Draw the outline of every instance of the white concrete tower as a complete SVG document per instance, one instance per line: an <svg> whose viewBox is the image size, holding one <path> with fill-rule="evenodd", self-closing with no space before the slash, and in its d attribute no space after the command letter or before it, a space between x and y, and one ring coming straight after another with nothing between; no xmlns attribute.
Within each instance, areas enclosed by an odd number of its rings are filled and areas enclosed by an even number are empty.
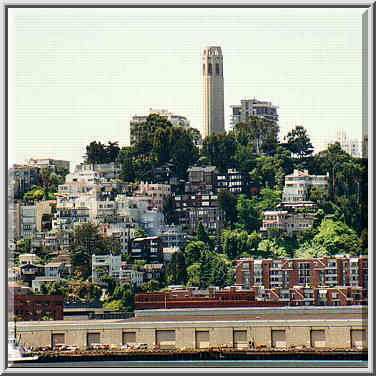
<svg viewBox="0 0 376 376"><path fill-rule="evenodd" d="M223 59L221 47L215 46L206 47L203 52L202 62L203 82L203 116L202 137L204 138L212 133L221 133L225 131L224 124L224 92L223 69Z"/></svg>

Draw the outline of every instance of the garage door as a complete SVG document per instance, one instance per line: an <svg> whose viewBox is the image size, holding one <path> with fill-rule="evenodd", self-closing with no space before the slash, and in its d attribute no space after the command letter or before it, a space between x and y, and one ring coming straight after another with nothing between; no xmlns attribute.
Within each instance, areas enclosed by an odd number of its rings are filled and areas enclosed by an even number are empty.
<svg viewBox="0 0 376 376"><path fill-rule="evenodd" d="M195 335L196 347L198 349L205 348L209 348L209 331L196 331Z"/></svg>
<svg viewBox="0 0 376 376"><path fill-rule="evenodd" d="M246 347L248 346L247 335L247 331L245 330L234 330L233 333L233 339L234 347L237 348L241 348Z"/></svg>
<svg viewBox="0 0 376 376"><path fill-rule="evenodd" d="M311 330L311 347L326 347L326 341L325 330Z"/></svg>
<svg viewBox="0 0 376 376"><path fill-rule="evenodd" d="M160 346L161 349L164 349L175 348L176 344L176 339L175 330L157 330L156 333L156 344Z"/></svg>
<svg viewBox="0 0 376 376"><path fill-rule="evenodd" d="M352 330L351 331L351 347L356 348L360 348L367 347L367 342L366 331L361 329L354 329Z"/></svg>
<svg viewBox="0 0 376 376"><path fill-rule="evenodd" d="M286 334L285 330L272 330L271 335L272 343L272 347L275 348L282 348L286 347Z"/></svg>
<svg viewBox="0 0 376 376"><path fill-rule="evenodd" d="M52 338L51 340L52 346L56 346L58 344L65 344L65 335L63 334L52 334Z"/></svg>
<svg viewBox="0 0 376 376"><path fill-rule="evenodd" d="M87 346L90 347L94 344L100 344L100 333L87 333Z"/></svg>
<svg viewBox="0 0 376 376"><path fill-rule="evenodd" d="M135 344L136 342L136 332L123 332L122 335L122 344Z"/></svg>

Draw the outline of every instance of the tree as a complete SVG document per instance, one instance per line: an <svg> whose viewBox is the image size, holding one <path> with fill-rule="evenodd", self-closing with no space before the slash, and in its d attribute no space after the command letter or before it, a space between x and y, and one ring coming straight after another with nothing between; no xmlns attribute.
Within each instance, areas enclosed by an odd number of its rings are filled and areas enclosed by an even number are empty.
<svg viewBox="0 0 376 376"><path fill-rule="evenodd" d="M200 288L206 288L210 285L212 274L212 266L213 256L212 252L207 249L205 249L201 252L200 259L200 282L199 284Z"/></svg>
<svg viewBox="0 0 376 376"><path fill-rule="evenodd" d="M101 278L101 281L105 283L107 288L107 291L109 295L112 295L115 289L117 284L115 279L114 277L109 275L105 275L105 276Z"/></svg>
<svg viewBox="0 0 376 376"><path fill-rule="evenodd" d="M137 130L138 136L136 140L134 145L134 149L137 155L142 156L146 156L153 152L153 144L155 132L159 129L169 129L173 125L166 119L156 114L151 114L147 117L146 121L137 125Z"/></svg>
<svg viewBox="0 0 376 376"><path fill-rule="evenodd" d="M313 147L307 133L306 129L302 126L296 126L293 130L289 132L285 138L287 141L286 146L289 151L293 154L297 155L300 159L309 156L313 153Z"/></svg>
<svg viewBox="0 0 376 376"><path fill-rule="evenodd" d="M87 146L86 147L86 153L84 157L85 159L85 163L92 164L98 164L105 163L106 159L106 149L105 145L98 141L93 141Z"/></svg>
<svg viewBox="0 0 376 376"><path fill-rule="evenodd" d="M139 227L135 229L134 233L134 237L137 238L143 238L147 236L147 233L145 229L141 227Z"/></svg>
<svg viewBox="0 0 376 376"><path fill-rule="evenodd" d="M180 179L187 179L187 169L198 161L199 155L198 150L194 143L192 134L186 129L179 126L173 126L170 130L169 141L168 146L170 150L170 161L174 166L176 176Z"/></svg>
<svg viewBox="0 0 376 376"><path fill-rule="evenodd" d="M200 263L194 263L187 267L187 272L188 280L187 285L190 286L199 286L200 284Z"/></svg>
<svg viewBox="0 0 376 376"><path fill-rule="evenodd" d="M274 190L269 188L265 188L260 191L260 197L257 204L257 209L259 213L262 213L267 210L275 210L277 206L280 202L281 200L282 192L278 190Z"/></svg>
<svg viewBox="0 0 376 376"><path fill-rule="evenodd" d="M361 254L360 242L359 238L354 230L342 222L334 220L330 218L325 218L319 226L317 235L313 238L312 243L314 247L327 250L328 255L344 254L357 255Z"/></svg>
<svg viewBox="0 0 376 376"><path fill-rule="evenodd" d="M220 208L224 211L226 220L230 224L230 228L232 228L234 222L236 222L237 218L237 211L236 209L237 199L232 193L227 190L223 190L218 193L218 203Z"/></svg>
<svg viewBox="0 0 376 376"><path fill-rule="evenodd" d="M170 150L169 146L170 136L170 128L159 128L154 132L153 145L153 151L156 155L156 158L159 165L163 164L169 161L170 159Z"/></svg>
<svg viewBox="0 0 376 376"><path fill-rule="evenodd" d="M203 222L199 222L196 232L196 236L197 240L206 243L208 246L211 242L211 238L210 240L209 235L205 229L202 223Z"/></svg>
<svg viewBox="0 0 376 376"><path fill-rule="evenodd" d="M114 293L110 296L108 300L109 300L106 304L106 306L112 305L120 310L129 311L133 311L135 306L134 301L134 293L131 286L129 282L125 282L120 284L115 287Z"/></svg>
<svg viewBox="0 0 376 376"><path fill-rule="evenodd" d="M120 252L120 243L112 237L104 238L99 232L99 228L97 225L90 223L84 223L75 227L73 235L73 244L71 250L71 256L72 266L81 271L83 279L87 279L91 274L91 263L93 254L100 255L113 253L118 255Z"/></svg>
<svg viewBox="0 0 376 376"><path fill-rule="evenodd" d="M173 254L170 261L168 262L166 272L167 280L168 284L185 284L187 277L185 258L184 253L180 250Z"/></svg>
<svg viewBox="0 0 376 376"><path fill-rule="evenodd" d="M210 164L217 167L220 172L225 172L229 168L234 168L234 158L236 147L236 142L234 136L231 134L221 133L219 134L212 134L208 136L203 140L203 144L201 152L201 155L207 158Z"/></svg>
<svg viewBox="0 0 376 376"><path fill-rule="evenodd" d="M211 269L210 284L211 285L217 286L221 288L222 288L227 285L228 279L229 269L229 265L221 260L217 257L212 261Z"/></svg>
<svg viewBox="0 0 376 376"><path fill-rule="evenodd" d="M278 144L277 138L279 130L278 125L271 121L255 116L251 116L247 122L240 122L235 125L233 133L237 142L244 146L252 146L256 154L264 153L269 154L273 154Z"/></svg>
<svg viewBox="0 0 376 376"><path fill-rule="evenodd" d="M92 164L98 164L111 163L116 161L119 154L120 149L117 142L113 142L109 141L107 145L101 143L101 142L94 141L86 146L86 153L84 157L85 163Z"/></svg>
<svg viewBox="0 0 376 376"><path fill-rule="evenodd" d="M261 258L278 258L287 257L287 253L285 249L281 247L280 248L275 240L265 239L260 242L257 250L258 254Z"/></svg>
<svg viewBox="0 0 376 376"><path fill-rule="evenodd" d="M119 151L118 155L117 160L120 164L120 177L122 181L127 182L134 182L136 177L136 174L134 162L135 155L133 147L124 147Z"/></svg>
<svg viewBox="0 0 376 376"><path fill-rule="evenodd" d="M240 195L238 199L236 208L237 212L238 221L236 225L239 229L245 230L249 233L255 230L259 229L260 225L260 221L259 221L256 209L256 204L255 200L247 199L246 195Z"/></svg>
<svg viewBox="0 0 376 376"><path fill-rule="evenodd" d="M149 280L151 281L146 282L141 285L141 290L142 288L143 292L148 293L154 292L159 290L160 288L160 284L158 281L154 280Z"/></svg>
<svg viewBox="0 0 376 376"><path fill-rule="evenodd" d="M108 145L106 147L105 145L106 161L105 163L111 163L116 161L119 153L120 151L117 140L116 142L115 142L108 141Z"/></svg>
<svg viewBox="0 0 376 376"><path fill-rule="evenodd" d="M198 263L200 259L200 256L203 251L203 250L208 249L208 246L202 241L190 241L186 246L184 251L186 263L186 265L191 265L194 263Z"/></svg>
<svg viewBox="0 0 376 376"><path fill-rule="evenodd" d="M179 223L179 218L178 214L176 210L176 205L174 197L170 195L163 202L163 206L162 211L164 215L164 219L166 223L166 224L170 225Z"/></svg>

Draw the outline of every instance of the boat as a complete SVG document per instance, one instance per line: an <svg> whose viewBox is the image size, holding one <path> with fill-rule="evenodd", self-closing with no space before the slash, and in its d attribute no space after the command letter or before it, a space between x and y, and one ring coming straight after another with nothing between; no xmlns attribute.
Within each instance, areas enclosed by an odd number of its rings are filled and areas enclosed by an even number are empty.
<svg viewBox="0 0 376 376"><path fill-rule="evenodd" d="M35 361L39 359L39 355L35 355L31 352L24 349L24 347L20 344L18 342L15 338L8 338L8 362L12 364L12 363L25 362L30 362Z"/></svg>

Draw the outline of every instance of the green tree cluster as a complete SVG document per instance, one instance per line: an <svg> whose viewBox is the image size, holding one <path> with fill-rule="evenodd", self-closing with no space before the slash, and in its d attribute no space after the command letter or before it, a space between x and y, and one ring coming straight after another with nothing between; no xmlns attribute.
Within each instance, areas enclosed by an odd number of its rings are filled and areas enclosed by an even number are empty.
<svg viewBox="0 0 376 376"><path fill-rule="evenodd" d="M94 141L86 146L86 153L84 157L85 163L92 164L102 164L115 162L118 156L120 149L117 142L113 142L109 141L107 145L103 144L99 141Z"/></svg>

